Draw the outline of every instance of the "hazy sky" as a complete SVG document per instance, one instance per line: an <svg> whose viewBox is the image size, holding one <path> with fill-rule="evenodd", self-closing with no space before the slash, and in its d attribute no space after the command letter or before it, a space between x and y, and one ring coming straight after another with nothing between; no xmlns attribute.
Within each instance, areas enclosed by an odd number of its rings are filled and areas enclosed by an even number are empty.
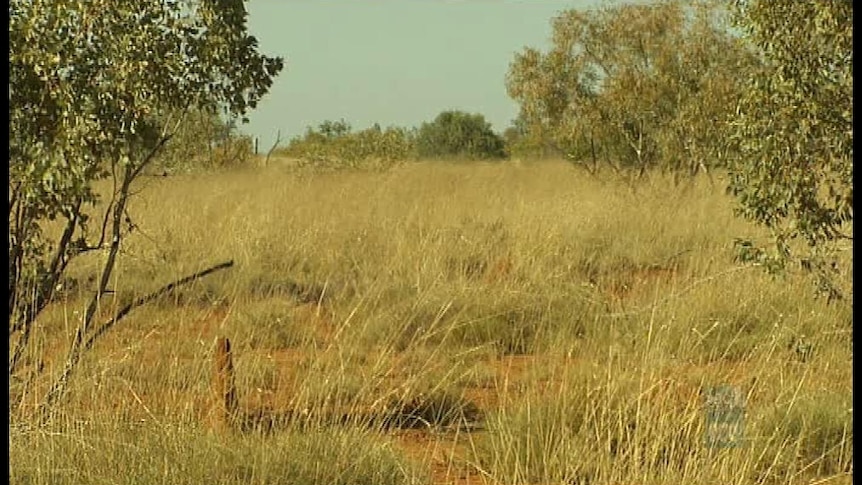
<svg viewBox="0 0 862 485"><path fill-rule="evenodd" d="M325 120L345 119L357 130L377 122L381 125L415 126L432 119L443 110L454 109L483 114L497 132L505 129L517 114L517 106L505 93L505 75L515 53L528 46L546 49L551 35L550 19L559 11L571 8L583 8L602 4L600 0L252 0L248 3L250 32L258 38L263 53L283 56L287 64L269 93L249 116L250 122L242 130L259 138L262 152L269 148L281 129L282 143Z"/></svg>

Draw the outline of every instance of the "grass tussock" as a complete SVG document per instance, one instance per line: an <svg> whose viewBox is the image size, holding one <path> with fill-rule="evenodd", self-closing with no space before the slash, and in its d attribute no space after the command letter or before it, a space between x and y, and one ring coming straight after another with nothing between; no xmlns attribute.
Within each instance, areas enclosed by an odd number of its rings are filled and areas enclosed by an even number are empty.
<svg viewBox="0 0 862 485"><path fill-rule="evenodd" d="M403 457L390 445L371 439L367 431L333 428L301 433L287 433L265 437L253 434L215 437L206 430L145 424L77 424L62 432L35 431L17 434L10 444L11 456L30 456L28 460L10 468L10 483L48 483L57 484L104 483L205 483L237 485L283 483L300 485L325 483L334 484L398 485L427 483L427 474Z"/></svg>

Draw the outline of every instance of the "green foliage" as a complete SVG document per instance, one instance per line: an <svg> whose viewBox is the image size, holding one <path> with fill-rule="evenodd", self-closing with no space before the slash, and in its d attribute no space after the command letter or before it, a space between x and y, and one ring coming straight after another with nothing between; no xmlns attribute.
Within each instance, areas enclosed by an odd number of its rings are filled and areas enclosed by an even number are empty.
<svg viewBox="0 0 862 485"><path fill-rule="evenodd" d="M54 400L83 352L101 332L91 326L102 295L106 293L123 237L135 227L126 209L134 182L156 160L190 113L203 112L213 117L220 109L230 117L242 117L268 91L283 62L257 53L257 40L247 34L244 2L237 0L166 2L159 0L131 0L75 2L60 0L16 0L10 3L9 156L9 261L10 376L18 372L36 317L46 307L69 262L86 251L104 251L97 288L76 331L65 367L45 401ZM105 178L112 183L101 226L94 231L87 225L98 197L94 184ZM46 225L53 221L61 230L47 233Z"/></svg>
<svg viewBox="0 0 862 485"><path fill-rule="evenodd" d="M309 127L304 136L292 139L282 153L299 159L302 165L324 170L357 169L385 170L409 158L413 149L413 138L411 133L404 128L389 127L384 130L377 124L367 129L353 133L351 126L344 120L323 122L315 129Z"/></svg>
<svg viewBox="0 0 862 485"><path fill-rule="evenodd" d="M155 161L153 167L156 171L179 172L186 172L198 169L208 170L245 165L251 161L253 153L253 141L250 136L238 134L235 118L225 121L224 117L216 113L196 109L188 111L176 130L170 143L166 145Z"/></svg>
<svg viewBox="0 0 862 485"><path fill-rule="evenodd" d="M795 2L794 1L736 1L737 23L764 60L763 66L746 78L749 88L737 107L732 133L738 155L732 165L730 191L739 199L738 213L772 230L774 246L766 248L741 239L742 257L758 261L775 270L784 270L789 262L796 262L815 275L819 288L835 299L846 292L834 284L833 277L839 269L836 253L840 241L852 242L853 194L853 148L852 3L847 1Z"/></svg>
<svg viewBox="0 0 862 485"><path fill-rule="evenodd" d="M481 114L470 114L459 111L444 111L437 116L433 122L423 123L418 132L416 143L419 157L429 159L452 158L463 158L472 160L499 159L505 158L504 142L500 136L493 132L490 125Z"/></svg>
<svg viewBox="0 0 862 485"><path fill-rule="evenodd" d="M649 167L658 165L669 170L695 172L715 165L727 145L718 132L720 123L734 108L726 102L738 95L741 86L740 75L753 61L738 39L729 34L725 27L721 8L710 2L687 3L669 0L655 3L619 5L591 11L567 10L553 19L552 49L544 53L531 47L516 55L507 77L508 94L521 105L520 118L534 138L551 142L575 161L591 161L587 166L595 171L601 162L616 169L635 168L641 174Z"/></svg>
<svg viewBox="0 0 862 485"><path fill-rule="evenodd" d="M522 112L513 120L511 125L503 132L502 137L504 141L507 155L511 157L530 159L534 160L555 157L560 158L566 155L564 153L560 153L559 149L549 140L543 139L537 131L531 130L528 122Z"/></svg>
<svg viewBox="0 0 862 485"><path fill-rule="evenodd" d="M319 134L323 136L325 139L330 140L348 135L352 130L351 126L344 120L342 119L338 121L331 121L329 120L325 121L319 125Z"/></svg>

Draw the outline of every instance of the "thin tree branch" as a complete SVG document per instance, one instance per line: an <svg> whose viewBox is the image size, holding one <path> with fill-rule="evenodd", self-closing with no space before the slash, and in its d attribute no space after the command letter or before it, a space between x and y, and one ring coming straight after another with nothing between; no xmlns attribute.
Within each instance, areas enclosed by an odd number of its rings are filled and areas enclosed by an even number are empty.
<svg viewBox="0 0 862 485"><path fill-rule="evenodd" d="M133 179L132 175L133 167L127 163L124 168L124 175L118 198L112 212L112 238L107 257L102 270L100 281L95 293L89 303L76 332L68 353L65 365L61 374L48 391L40 408L40 414L43 419L48 417L47 412L65 391L68 380L83 354L81 347L84 338L90 328L100 301L106 290L120 247L121 241L123 214L127 200L129 187Z"/></svg>
<svg viewBox="0 0 862 485"><path fill-rule="evenodd" d="M271 148L268 151L264 162L264 166L268 166L269 161L272 154L278 146L281 140L281 132L279 129L277 132L277 137Z"/></svg>
<svg viewBox="0 0 862 485"><path fill-rule="evenodd" d="M126 316L133 310L169 292L178 287L196 280L218 271L232 267L235 261L230 260L211 267L194 274L175 281L149 294L134 301L119 311L110 319L101 325L87 340L82 347L82 351L86 351L90 349L97 339L109 330L120 320Z"/></svg>

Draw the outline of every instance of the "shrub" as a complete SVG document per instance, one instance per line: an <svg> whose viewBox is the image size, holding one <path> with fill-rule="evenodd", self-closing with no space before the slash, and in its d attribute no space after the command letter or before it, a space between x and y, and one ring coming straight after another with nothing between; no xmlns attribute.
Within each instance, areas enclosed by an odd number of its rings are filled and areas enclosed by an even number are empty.
<svg viewBox="0 0 862 485"><path fill-rule="evenodd" d="M309 127L304 136L292 139L283 153L299 159L301 165L321 169L361 169L380 170L387 169L409 158L413 148L412 138L408 130L398 127L389 127L384 130L377 124L358 132L353 132L346 120L322 122L317 129Z"/></svg>
<svg viewBox="0 0 862 485"><path fill-rule="evenodd" d="M254 149L252 138L239 132L234 118L226 120L220 114L194 108L180 118L181 112L172 112L170 116L159 116L169 122L173 119L179 119L180 121L170 143L165 146L162 152L154 162L153 168L158 172L188 172L198 170L210 171L215 169L241 166L251 162Z"/></svg>
<svg viewBox="0 0 862 485"><path fill-rule="evenodd" d="M424 124L420 127L416 142L419 158L463 158L472 160L481 159L502 159L506 157L504 140L492 130L489 124L481 114L470 114L458 111L444 111L437 116L433 122Z"/></svg>

